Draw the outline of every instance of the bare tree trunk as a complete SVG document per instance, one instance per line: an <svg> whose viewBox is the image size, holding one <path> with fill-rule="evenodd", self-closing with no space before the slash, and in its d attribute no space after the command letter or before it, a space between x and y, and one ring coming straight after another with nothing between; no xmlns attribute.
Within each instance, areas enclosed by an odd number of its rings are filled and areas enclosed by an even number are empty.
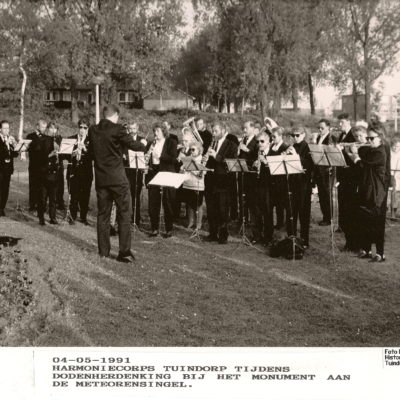
<svg viewBox="0 0 400 400"><path fill-rule="evenodd" d="M27 75L22 62L22 57L20 57L20 61L19 68L22 73L23 78L22 80L20 96L20 119L18 135L18 141L21 141L23 138L24 118L25 92L27 80Z"/></svg>
<svg viewBox="0 0 400 400"><path fill-rule="evenodd" d="M353 117L355 121L357 120L358 116L358 108L357 110L358 100L357 87L355 79L352 79L352 89L353 107Z"/></svg>
<svg viewBox="0 0 400 400"><path fill-rule="evenodd" d="M310 106L311 114L314 115L315 115L315 102L314 93L314 89L311 72L309 72L308 75L308 84L309 90Z"/></svg>
<svg viewBox="0 0 400 400"><path fill-rule="evenodd" d="M299 107L298 109L299 92L298 87L297 78L294 78L292 86L292 97L293 111L298 111Z"/></svg>

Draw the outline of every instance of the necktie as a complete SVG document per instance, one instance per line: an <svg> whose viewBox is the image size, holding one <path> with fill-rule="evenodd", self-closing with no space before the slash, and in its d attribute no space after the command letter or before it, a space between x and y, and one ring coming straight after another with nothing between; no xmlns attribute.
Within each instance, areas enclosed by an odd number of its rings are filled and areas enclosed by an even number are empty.
<svg viewBox="0 0 400 400"><path fill-rule="evenodd" d="M247 143L248 138L246 136L243 141L243 144L246 145Z"/></svg>
<svg viewBox="0 0 400 400"><path fill-rule="evenodd" d="M215 141L213 148L213 150L217 151L218 145L218 141Z"/></svg>

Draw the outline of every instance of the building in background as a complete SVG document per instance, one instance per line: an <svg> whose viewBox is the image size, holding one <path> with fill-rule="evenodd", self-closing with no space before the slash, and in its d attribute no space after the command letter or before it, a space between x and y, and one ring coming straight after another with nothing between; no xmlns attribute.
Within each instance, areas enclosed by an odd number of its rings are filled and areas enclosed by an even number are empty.
<svg viewBox="0 0 400 400"><path fill-rule="evenodd" d="M181 90L177 89L178 90L161 91L150 94L143 97L143 108L146 110L155 110L160 111L176 109L193 109L193 103L195 99L194 97Z"/></svg>

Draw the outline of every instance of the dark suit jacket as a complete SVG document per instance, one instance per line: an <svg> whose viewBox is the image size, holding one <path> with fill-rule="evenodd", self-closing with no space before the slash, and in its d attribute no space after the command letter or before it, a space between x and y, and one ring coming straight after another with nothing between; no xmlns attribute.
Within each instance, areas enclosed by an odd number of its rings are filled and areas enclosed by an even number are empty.
<svg viewBox="0 0 400 400"><path fill-rule="evenodd" d="M102 119L98 124L90 127L88 136L89 138L89 152L94 161L96 187L119 186L128 186L128 181L125 173L122 154L125 147L135 151L144 151L144 145L139 142L135 142L131 136L126 134L126 130L122 125L114 123L106 119Z"/></svg>
<svg viewBox="0 0 400 400"><path fill-rule="evenodd" d="M239 140L237 136L233 134L229 133L228 133L226 138L232 142L237 146L239 145Z"/></svg>
<svg viewBox="0 0 400 400"><path fill-rule="evenodd" d="M353 162L346 151L347 150L343 150L343 155L345 160L348 167L346 168L342 167L338 168L337 173L337 180L343 184L357 184L357 168L354 168L355 166ZM353 127L349 132L341 134L339 138L339 143L352 143L357 142L353 133Z"/></svg>
<svg viewBox="0 0 400 400"><path fill-rule="evenodd" d="M206 190L219 191L227 191L236 175L232 173L229 175L225 161L228 158L237 158L237 145L231 141L227 137L223 142L215 158L213 157L209 157L206 167L214 170L214 172L208 172L205 176L205 180Z"/></svg>
<svg viewBox="0 0 400 400"><path fill-rule="evenodd" d="M251 167L258 156L258 148L257 143L255 135L251 140L250 142L246 143L246 147L248 147L249 151L250 152L246 152L241 150L239 153L239 158L241 159L245 159L246 161L248 166Z"/></svg>
<svg viewBox="0 0 400 400"><path fill-rule="evenodd" d="M125 168L129 168L129 148L125 147L123 150L123 163ZM141 137L143 136L137 135L135 140L133 141L140 143L141 140L145 138ZM130 136L133 138L133 137L131 134ZM132 170L133 172L133 169Z"/></svg>
<svg viewBox="0 0 400 400"><path fill-rule="evenodd" d="M29 167L28 165L29 170L34 171L38 169L41 162L37 159L38 155L36 152L32 151L30 147L28 148L29 160ZM39 138L44 136L42 135L39 136L37 132L36 131L27 135L26 139L31 140L33 142Z"/></svg>
<svg viewBox="0 0 400 400"><path fill-rule="evenodd" d="M36 135L33 138L31 143L29 147L29 152L31 163L34 162L34 168L35 172L40 179L43 180L56 181L56 175L59 169L59 165L56 156L49 157L49 155L54 149L55 138L50 136L42 135L40 137Z"/></svg>
<svg viewBox="0 0 400 400"><path fill-rule="evenodd" d="M204 131L198 131L201 138L203 142L203 154L207 154L206 153L212 142L212 136L211 132L206 129L202 130Z"/></svg>
<svg viewBox="0 0 400 400"><path fill-rule="evenodd" d="M9 150L6 145L0 137L0 173L5 174L9 174L11 175L14 171L14 167L13 158L17 157L19 152L15 152L13 147L11 144ZM6 160L10 160L7 163Z"/></svg>

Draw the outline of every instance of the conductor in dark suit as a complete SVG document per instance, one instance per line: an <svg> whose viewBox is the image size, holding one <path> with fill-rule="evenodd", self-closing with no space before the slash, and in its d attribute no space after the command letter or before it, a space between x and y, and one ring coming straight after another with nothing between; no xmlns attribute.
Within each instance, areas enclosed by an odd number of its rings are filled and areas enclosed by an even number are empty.
<svg viewBox="0 0 400 400"><path fill-rule="evenodd" d="M119 118L119 108L113 105L109 105L103 108L103 119L96 125L89 127L89 151L94 160L95 178L95 183L98 205L97 228L99 254L103 257L110 257L110 219L113 201L116 205L119 230L119 252L117 260L126 263L135 261L131 250L131 238L130 225L131 203L128 181L123 167L123 148L127 147L135 151L144 151L144 145L139 142L135 142L131 136L126 134L126 129L121 125L117 123Z"/></svg>
<svg viewBox="0 0 400 400"><path fill-rule="evenodd" d="M30 149L28 147L29 161L28 171L29 175L29 210L33 211L37 208L39 200L40 171L40 165L41 161L36 158L34 153L33 155ZM26 139L33 140L41 137L44 135L47 128L47 122L41 119L37 122L37 127L36 131L31 133L27 135Z"/></svg>
<svg viewBox="0 0 400 400"><path fill-rule="evenodd" d="M13 158L18 156L18 152L14 152L15 140L13 137L9 135L9 130L10 130L8 121L4 120L0 122L0 190L0 217L5 216L5 212L4 210L8 199L10 182L11 175L13 174L14 169Z"/></svg>
<svg viewBox="0 0 400 400"><path fill-rule="evenodd" d="M229 196L232 183L233 174L228 174L225 160L231 158L237 158L238 146L227 138L228 134L227 129L225 124L221 122L215 122L212 130L213 138L213 147L209 149L208 154L209 157L206 166L214 171L206 174L205 179L205 195L207 210L207 218L209 226L209 232L208 241L217 241L221 244L227 243L228 233L227 225L228 221L230 200Z"/></svg>

